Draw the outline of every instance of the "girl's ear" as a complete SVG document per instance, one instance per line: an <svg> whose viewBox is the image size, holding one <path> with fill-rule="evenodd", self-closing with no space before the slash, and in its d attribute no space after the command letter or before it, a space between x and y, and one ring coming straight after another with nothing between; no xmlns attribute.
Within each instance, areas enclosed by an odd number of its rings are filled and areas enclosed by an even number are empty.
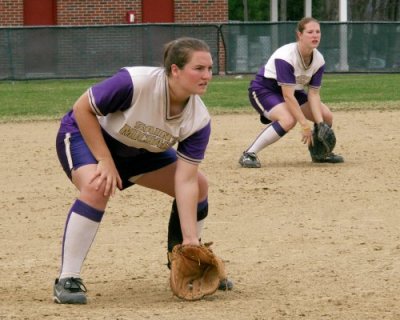
<svg viewBox="0 0 400 320"><path fill-rule="evenodd" d="M171 67L171 75L176 75L179 69L177 65L176 64L172 64Z"/></svg>

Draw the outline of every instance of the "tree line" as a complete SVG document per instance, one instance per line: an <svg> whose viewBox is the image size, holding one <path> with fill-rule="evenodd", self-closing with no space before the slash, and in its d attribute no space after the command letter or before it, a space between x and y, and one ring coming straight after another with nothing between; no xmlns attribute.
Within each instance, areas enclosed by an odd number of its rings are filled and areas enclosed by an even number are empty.
<svg viewBox="0 0 400 320"><path fill-rule="evenodd" d="M348 21L400 21L400 0L348 0ZM229 21L270 21L270 0L228 0L229 16ZM321 21L335 21L339 20L339 7L338 0L312 0L312 7L313 17ZM279 21L298 21L304 16L304 1L300 0L278 0L278 11Z"/></svg>

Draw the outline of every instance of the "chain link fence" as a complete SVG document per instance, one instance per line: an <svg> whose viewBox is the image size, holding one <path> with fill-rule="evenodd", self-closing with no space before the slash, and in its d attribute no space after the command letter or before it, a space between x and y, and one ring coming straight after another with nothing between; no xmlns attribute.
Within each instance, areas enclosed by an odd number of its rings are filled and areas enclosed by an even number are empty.
<svg viewBox="0 0 400 320"><path fill-rule="evenodd" d="M120 67L138 65L162 66L163 45L167 42L182 36L192 36L206 41L210 47L214 63L214 73L239 74L254 73L268 58L273 51L284 44L295 41L296 22L282 22L272 23L255 23L199 24L146 24L113 26L51 27L28 27L0 28L0 80L75 78L105 77L114 74ZM326 72L400 73L400 23L396 22L387 23L383 22L321 22L322 40L319 49L326 59Z"/></svg>
<svg viewBox="0 0 400 320"><path fill-rule="evenodd" d="M337 72L366 73L370 72L395 73L400 73L400 23L368 22L350 22L346 23L332 22L321 23L322 40L319 49L326 59L326 72ZM256 72L259 68L277 48L287 43L296 41L295 34L297 23L293 22L277 23L242 23L221 25L220 29L224 39L226 58L226 73L241 73Z"/></svg>
<svg viewBox="0 0 400 320"><path fill-rule="evenodd" d="M76 27L42 27L0 28L0 79L24 79L79 78L104 77L114 74L120 67L138 65L161 66L163 62L163 48L164 44L179 37L192 35L205 41L209 44L214 61L218 61L219 49L219 25L202 25L150 24L148 25L94 26ZM215 69L219 72L218 64Z"/></svg>

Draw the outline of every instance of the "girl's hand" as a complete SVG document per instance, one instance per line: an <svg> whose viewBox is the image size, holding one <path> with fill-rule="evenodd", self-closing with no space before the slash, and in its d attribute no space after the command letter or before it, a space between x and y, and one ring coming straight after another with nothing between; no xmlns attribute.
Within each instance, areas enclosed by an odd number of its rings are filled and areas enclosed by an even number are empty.
<svg viewBox="0 0 400 320"><path fill-rule="evenodd" d="M310 127L308 125L306 126L302 126L302 130L301 131L302 135L302 139L300 140L304 143L302 144L307 144L307 146L312 145L313 143L312 131Z"/></svg>
<svg viewBox="0 0 400 320"><path fill-rule="evenodd" d="M182 245L195 245L199 246L200 244L200 242L198 238L193 238L195 239L184 239L182 243Z"/></svg>
<svg viewBox="0 0 400 320"><path fill-rule="evenodd" d="M117 188L122 189L122 181L116 168L113 160L111 157L109 158L100 159L98 162L96 171L93 176L89 183L95 183L96 190L99 190L103 184L105 184L104 189L104 196L114 196Z"/></svg>

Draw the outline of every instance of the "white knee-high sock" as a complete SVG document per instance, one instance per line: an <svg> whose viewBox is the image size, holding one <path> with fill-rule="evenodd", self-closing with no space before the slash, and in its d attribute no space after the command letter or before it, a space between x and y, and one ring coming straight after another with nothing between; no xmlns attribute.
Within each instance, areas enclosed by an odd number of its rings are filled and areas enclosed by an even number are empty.
<svg viewBox="0 0 400 320"><path fill-rule="evenodd" d="M266 147L277 141L287 133L280 125L279 122L274 122L270 125L260 133L251 145L247 150L247 152L252 152L257 153L259 152Z"/></svg>
<svg viewBox="0 0 400 320"><path fill-rule="evenodd" d="M79 200L76 200L69 213L66 224L64 234L62 254L62 266L60 276L60 278L73 277L80 278L80 274L83 263L91 246L95 237L104 212L91 207Z"/></svg>

